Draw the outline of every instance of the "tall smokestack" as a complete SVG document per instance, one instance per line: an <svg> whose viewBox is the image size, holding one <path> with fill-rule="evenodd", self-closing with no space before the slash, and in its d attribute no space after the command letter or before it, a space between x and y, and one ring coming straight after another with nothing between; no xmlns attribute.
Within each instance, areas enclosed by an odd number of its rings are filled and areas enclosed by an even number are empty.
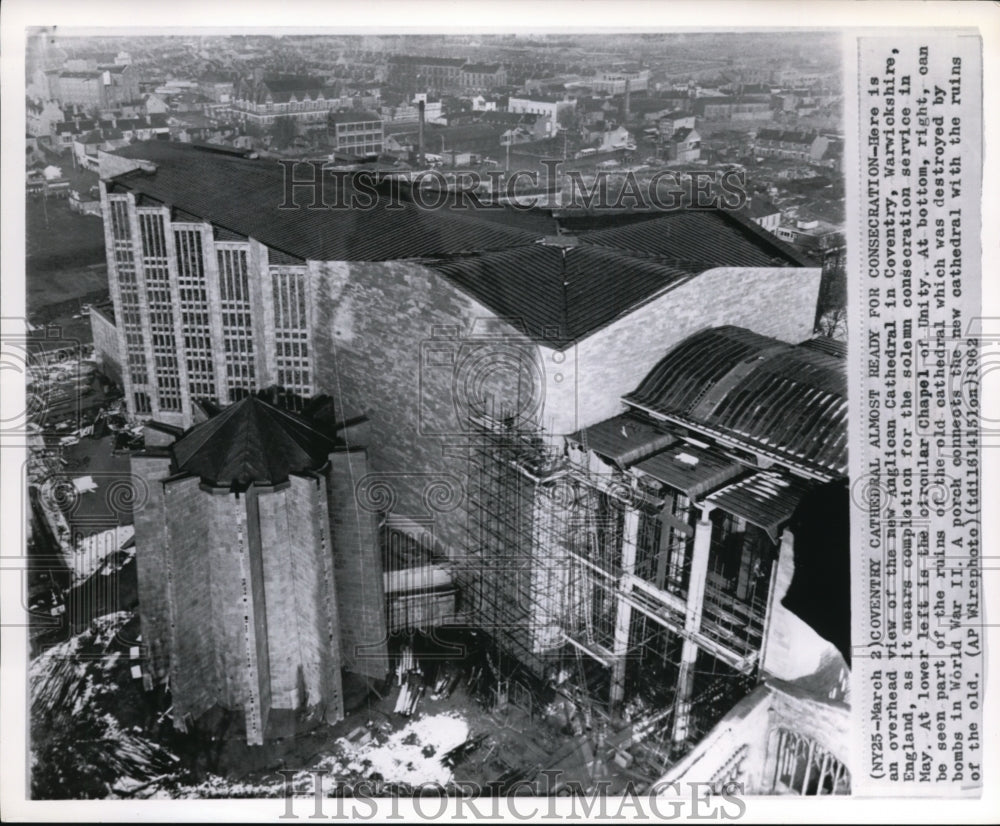
<svg viewBox="0 0 1000 826"><path fill-rule="evenodd" d="M623 116L623 124L627 124L630 116L630 79L626 77L625 84L624 111Z"/></svg>
<svg viewBox="0 0 1000 826"><path fill-rule="evenodd" d="M425 164L425 139L424 135L425 121L425 102L421 99L418 103L418 165L422 168Z"/></svg>

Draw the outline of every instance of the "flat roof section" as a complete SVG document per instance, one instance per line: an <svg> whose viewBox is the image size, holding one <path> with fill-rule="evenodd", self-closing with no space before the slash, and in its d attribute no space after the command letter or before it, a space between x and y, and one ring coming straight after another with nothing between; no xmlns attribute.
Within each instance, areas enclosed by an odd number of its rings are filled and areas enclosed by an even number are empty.
<svg viewBox="0 0 1000 826"><path fill-rule="evenodd" d="M585 428L570 436L569 439L611 461L620 467L627 467L648 456L669 447L679 441L677 437L629 413L623 413Z"/></svg>
<svg viewBox="0 0 1000 826"><path fill-rule="evenodd" d="M745 466L716 453L685 442L681 442L635 465L634 469L686 494L690 499L695 500L707 492L744 472Z"/></svg>

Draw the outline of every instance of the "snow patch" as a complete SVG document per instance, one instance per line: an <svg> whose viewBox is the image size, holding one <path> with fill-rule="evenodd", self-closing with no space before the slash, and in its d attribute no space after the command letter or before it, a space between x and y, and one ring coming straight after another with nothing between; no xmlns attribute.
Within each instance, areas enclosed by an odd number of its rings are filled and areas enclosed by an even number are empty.
<svg viewBox="0 0 1000 826"><path fill-rule="evenodd" d="M469 736L469 725L456 714L445 713L420 718L409 723L403 728L389 736L384 743L347 747L350 761L349 769L370 775L377 773L388 783L404 783L412 785L435 784L445 785L452 780L452 770L441 761L447 753L466 742Z"/></svg>

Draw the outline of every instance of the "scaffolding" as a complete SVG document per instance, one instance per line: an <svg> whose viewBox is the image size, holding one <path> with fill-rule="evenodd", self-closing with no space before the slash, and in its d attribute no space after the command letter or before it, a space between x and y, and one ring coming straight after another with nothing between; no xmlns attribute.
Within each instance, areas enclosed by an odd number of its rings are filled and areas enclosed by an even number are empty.
<svg viewBox="0 0 1000 826"><path fill-rule="evenodd" d="M468 554L459 579L474 595L471 608L479 623L502 646L539 676L569 668L577 684L592 701L607 710L614 663L628 656L628 628L620 628L619 587L628 538L627 516L641 501L623 473L599 474L570 462L560 449L547 442L540 428L513 428L500 417L481 415L472 418L479 439L470 452Z"/></svg>
<svg viewBox="0 0 1000 826"><path fill-rule="evenodd" d="M506 426L501 419L482 417L473 420L479 440L470 450L468 547L458 575L478 624L520 661L541 677L549 664L544 655L562 646L560 617L563 593L570 584L564 578L567 572L558 553L538 553L542 549L561 549L564 543L553 507L541 507L544 499L565 495L565 486L558 484L568 471L565 464L537 433Z"/></svg>
<svg viewBox="0 0 1000 826"><path fill-rule="evenodd" d="M476 626L487 632L498 648L544 681L565 685L565 692L591 714L635 729L633 744L642 739L648 765L664 768L686 751L749 690L756 680L770 565L749 575L739 567L735 588L712 568L696 586L692 581L691 558L699 509L685 496L641 483L635 476L612 466L573 461L537 427L514 424L513 418L481 414L470 417L477 439L470 449L468 546L455 575ZM705 593L696 628L684 621L689 586Z"/></svg>

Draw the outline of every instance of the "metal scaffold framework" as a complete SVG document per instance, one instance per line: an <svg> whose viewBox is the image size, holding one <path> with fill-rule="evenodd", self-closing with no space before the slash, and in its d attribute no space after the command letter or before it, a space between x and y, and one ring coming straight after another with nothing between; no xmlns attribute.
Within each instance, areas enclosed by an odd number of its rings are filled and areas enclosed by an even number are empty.
<svg viewBox="0 0 1000 826"><path fill-rule="evenodd" d="M734 667L716 656L712 638L721 636L719 615L732 622L746 613L743 635L755 635L762 604L745 605L713 591L696 628L685 623L685 602L690 586L704 593L706 582L691 582L691 543L665 525L695 520L700 511L687 501L665 501L657 491L638 484L633 476L610 467L594 468L569 459L533 422L515 425L510 417L477 414L469 419L478 438L470 451L468 553L456 573L478 627L488 632L500 648L536 675L565 688L587 705L588 713L631 726L633 741L641 740L653 759L664 765L689 749L753 685L758 672L755 658L747 668ZM740 628L731 628L733 650L753 647L759 640L740 639ZM660 523L667 503L673 522ZM664 590L674 596L671 603L662 602Z"/></svg>
<svg viewBox="0 0 1000 826"><path fill-rule="evenodd" d="M474 612L480 622L509 652L540 676L569 668L579 688L598 704L610 709L617 662L640 656L643 640L634 638L628 625L622 627L617 591L625 560L634 559L635 493L622 478L599 475L570 462L545 439L540 428L513 428L500 417L478 416L472 420L480 439L470 453L469 491L470 509L468 558L460 576L474 592Z"/></svg>

